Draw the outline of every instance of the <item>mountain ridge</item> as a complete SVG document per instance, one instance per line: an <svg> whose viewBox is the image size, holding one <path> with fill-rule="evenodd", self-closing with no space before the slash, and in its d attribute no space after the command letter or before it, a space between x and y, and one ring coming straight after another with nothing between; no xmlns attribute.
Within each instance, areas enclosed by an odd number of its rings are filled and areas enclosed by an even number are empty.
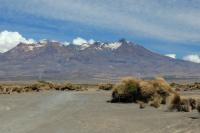
<svg viewBox="0 0 200 133"><path fill-rule="evenodd" d="M114 42L93 42L93 44L88 43L77 45L70 43L69 45L65 45L59 42L46 40L47 41L38 42L34 44L27 44L21 43L12 49L4 53L0 54L0 79L3 80L41 80L41 79L82 81L82 80L87 81L116 80L124 76L133 76L145 78L154 76L159 75L171 77L183 77L200 76L200 65L198 64L172 58L161 55L148 50L142 46L128 41L124 39Z"/></svg>

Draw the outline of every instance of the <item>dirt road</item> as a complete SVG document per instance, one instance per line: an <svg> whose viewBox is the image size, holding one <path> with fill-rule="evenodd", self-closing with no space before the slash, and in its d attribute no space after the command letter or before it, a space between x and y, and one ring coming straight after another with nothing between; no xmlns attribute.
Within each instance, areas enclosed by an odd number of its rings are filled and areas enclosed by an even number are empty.
<svg viewBox="0 0 200 133"><path fill-rule="evenodd" d="M0 133L198 133L200 130L200 115L196 111L191 113L166 112L165 106L158 109L156 109L149 107L140 110L138 104L113 104L105 102L110 99L110 92L100 91L71 92L59 92L51 91L53 92L30 93L22 94L4 95L0 95Z"/></svg>

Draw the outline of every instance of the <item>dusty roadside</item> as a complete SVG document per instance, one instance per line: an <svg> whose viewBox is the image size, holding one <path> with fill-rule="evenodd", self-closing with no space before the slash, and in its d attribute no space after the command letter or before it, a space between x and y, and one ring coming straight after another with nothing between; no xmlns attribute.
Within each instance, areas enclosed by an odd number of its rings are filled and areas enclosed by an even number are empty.
<svg viewBox="0 0 200 133"><path fill-rule="evenodd" d="M96 91L92 91L76 92L62 92L50 91L38 93L27 93L7 95L0 95L0 132L3 133L69 133L137 133L149 133L147 132L156 133L189 133L198 133L200 130L200 115L196 111L188 113L176 112L166 112L165 106L158 109L150 107L143 109L139 109L138 104L113 104L105 102L110 99L110 92L102 91Z"/></svg>

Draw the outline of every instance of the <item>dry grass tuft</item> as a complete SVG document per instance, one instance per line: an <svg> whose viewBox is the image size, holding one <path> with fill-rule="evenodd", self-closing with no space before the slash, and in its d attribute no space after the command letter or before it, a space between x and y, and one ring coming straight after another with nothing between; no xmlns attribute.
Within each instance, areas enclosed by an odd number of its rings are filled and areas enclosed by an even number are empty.
<svg viewBox="0 0 200 133"><path fill-rule="evenodd" d="M176 95L171 102L169 107L171 107L168 109L173 110L175 110L181 112L191 112L193 110L198 108L198 103L197 99L191 98L181 97L177 95Z"/></svg>
<svg viewBox="0 0 200 133"><path fill-rule="evenodd" d="M182 98L180 102L177 106L177 111L182 112L191 112L192 109L190 103L189 99L185 98L183 98L183 100Z"/></svg>
<svg viewBox="0 0 200 133"><path fill-rule="evenodd" d="M155 97L154 95L153 101L150 102L150 106L157 108L159 108L161 103L162 103L162 99L160 95L156 95Z"/></svg>
<svg viewBox="0 0 200 133"><path fill-rule="evenodd" d="M140 80L133 78L125 78L121 80L123 81L122 82L114 87L112 95L112 102L132 102L136 100L136 99L133 98L137 95L138 87L139 87L139 83L138 81Z"/></svg>
<svg viewBox="0 0 200 133"><path fill-rule="evenodd" d="M196 108L199 113L200 113L200 99L196 99Z"/></svg>
<svg viewBox="0 0 200 133"><path fill-rule="evenodd" d="M57 90L61 91L70 90L80 91L85 90L87 89L83 89L81 85L77 85L69 83L65 83L59 84L54 83L45 81L39 81L35 83L31 83L27 85L23 86L12 85L4 86L0 86L0 94L10 94L15 93L32 92L36 92L52 90Z"/></svg>
<svg viewBox="0 0 200 133"><path fill-rule="evenodd" d="M83 90L81 86L80 85L76 85L71 83L66 83L62 85L61 85L59 89L59 90L64 91L68 91L66 90L71 91L82 91Z"/></svg>
<svg viewBox="0 0 200 133"><path fill-rule="evenodd" d="M139 104L139 108L142 109L144 109L146 107L144 102L138 101L140 102L136 102Z"/></svg>
<svg viewBox="0 0 200 133"><path fill-rule="evenodd" d="M180 103L181 99L179 94L175 93L173 94L172 94L168 97L167 101L168 99L168 109L171 110L175 110L176 109L178 104Z"/></svg>
<svg viewBox="0 0 200 133"><path fill-rule="evenodd" d="M100 86L99 84L99 89L102 90L112 90L113 88L113 84L101 84Z"/></svg>
<svg viewBox="0 0 200 133"><path fill-rule="evenodd" d="M175 93L171 88L169 84L162 78L157 78L154 80L142 80L134 78L126 78L122 80L120 84L116 85L113 90L112 99L113 97L112 101L117 102L132 102L141 101L145 103L150 103L151 106L158 108L160 105L161 104L166 104L167 100L167 98L174 94Z"/></svg>
<svg viewBox="0 0 200 133"><path fill-rule="evenodd" d="M195 83L188 84L184 84L172 83L170 84L172 88L173 87L175 90L180 91L187 91L196 90L200 90L200 83L199 82L195 82Z"/></svg>

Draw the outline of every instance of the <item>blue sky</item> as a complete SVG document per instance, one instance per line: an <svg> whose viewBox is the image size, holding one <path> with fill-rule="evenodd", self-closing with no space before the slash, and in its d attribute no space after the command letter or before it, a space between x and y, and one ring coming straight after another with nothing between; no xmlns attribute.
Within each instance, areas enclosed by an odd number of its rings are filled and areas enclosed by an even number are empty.
<svg viewBox="0 0 200 133"><path fill-rule="evenodd" d="M199 56L200 52L200 0L29 0L0 0L0 31L15 31L20 33L24 38L31 38L35 40L44 39L51 39L61 41L70 41L77 37L81 37L87 39L92 39L100 41L114 41L121 38L125 38L136 43L140 44L153 51L163 54L176 54L178 58L183 58L183 57L191 54Z"/></svg>

